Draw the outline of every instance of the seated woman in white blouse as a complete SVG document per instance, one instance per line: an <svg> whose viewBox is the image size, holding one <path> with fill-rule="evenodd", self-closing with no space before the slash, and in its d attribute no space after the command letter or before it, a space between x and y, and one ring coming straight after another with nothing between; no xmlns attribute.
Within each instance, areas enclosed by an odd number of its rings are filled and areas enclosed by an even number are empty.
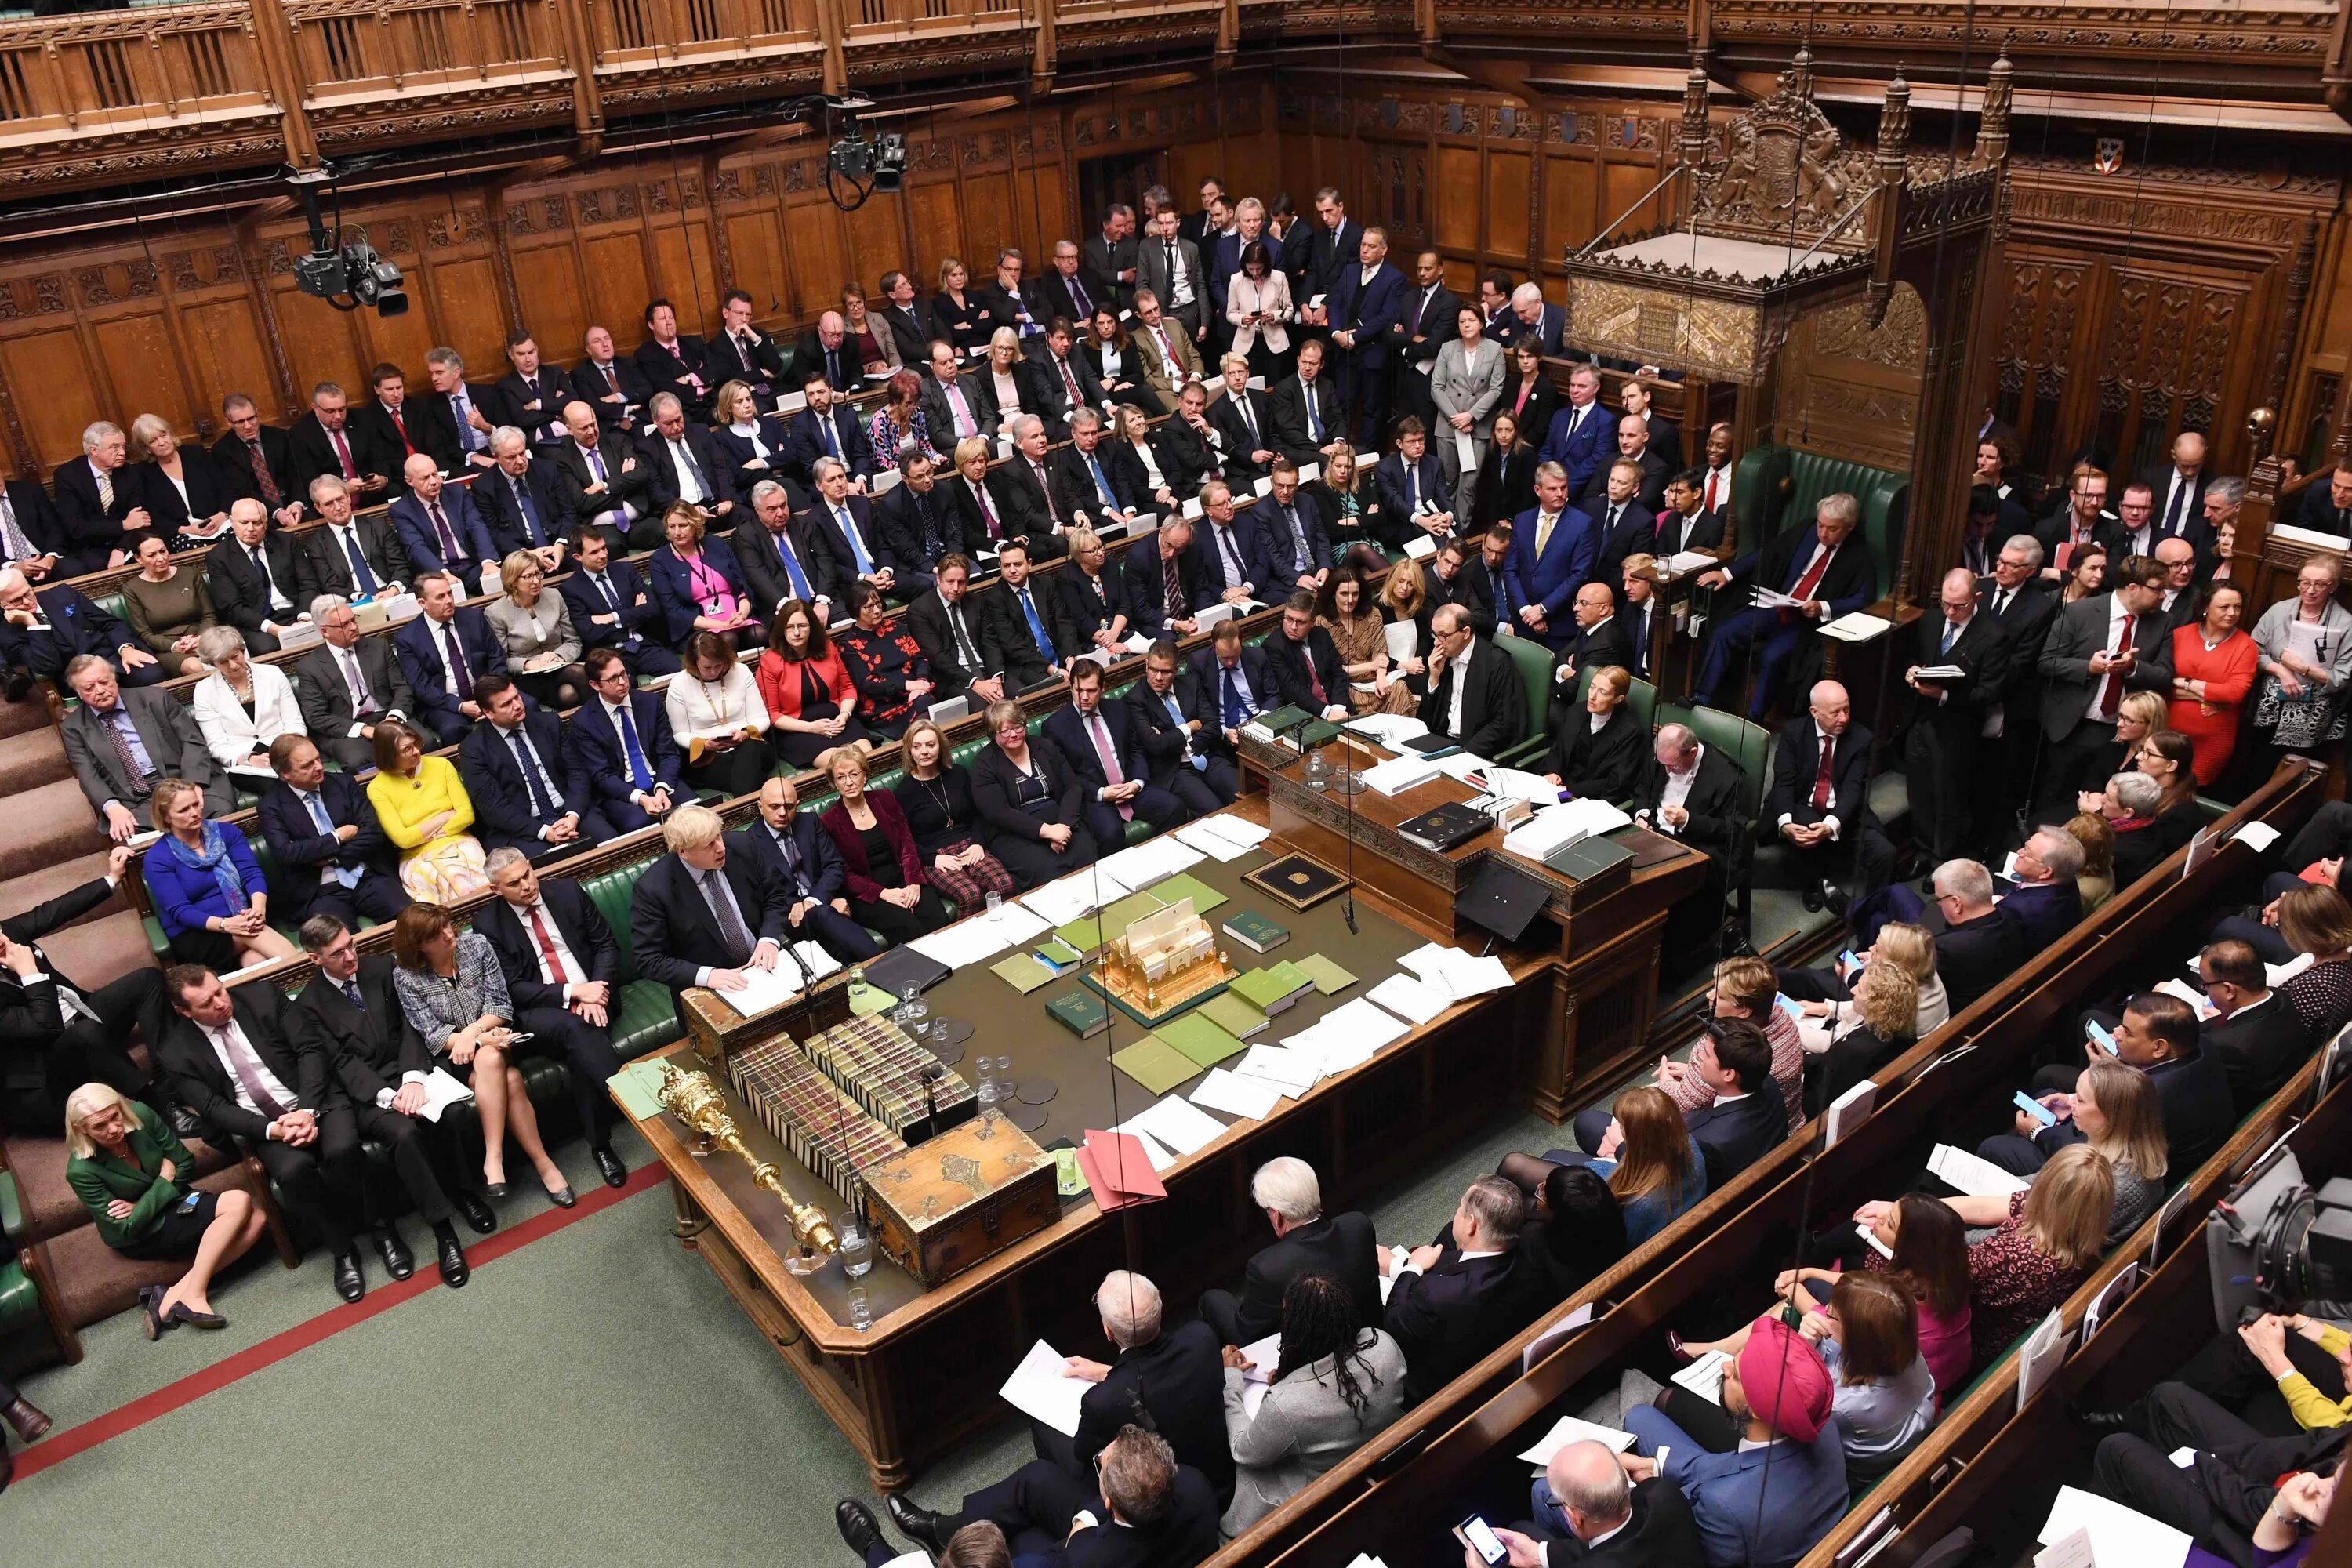
<svg viewBox="0 0 2352 1568"><path fill-rule="evenodd" d="M276 665L251 662L239 630L232 626L215 626L199 636L198 655L211 669L192 691L192 708L208 750L218 765L269 772L269 746L282 734L307 735L307 728L289 679Z"/></svg>
<svg viewBox="0 0 2352 1568"><path fill-rule="evenodd" d="M714 396L715 438L722 455L735 467L735 489L739 495L748 496L753 485L763 479L780 479L789 454L789 440L782 420L772 414L761 414L749 384L739 379L723 383Z"/></svg>
<svg viewBox="0 0 2352 1568"><path fill-rule="evenodd" d="M723 638L708 631L696 633L688 640L683 670L670 680L665 694L666 711L677 743L686 756L684 773L691 786L718 790L729 798L753 793L775 769L774 755L765 733L771 722L768 708L751 670L740 662Z"/></svg>
<svg viewBox="0 0 2352 1568"><path fill-rule="evenodd" d="M1012 327L999 327L991 337L988 357L982 374L987 379L999 418L997 428L1009 431L1013 418L1018 414L1036 411L1028 394L1019 335Z"/></svg>

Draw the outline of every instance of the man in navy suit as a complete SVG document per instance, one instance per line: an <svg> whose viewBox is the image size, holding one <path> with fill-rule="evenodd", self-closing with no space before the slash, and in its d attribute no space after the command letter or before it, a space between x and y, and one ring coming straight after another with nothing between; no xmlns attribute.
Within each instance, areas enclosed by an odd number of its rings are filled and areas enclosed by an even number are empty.
<svg viewBox="0 0 2352 1568"><path fill-rule="evenodd" d="M1234 604L1259 597L1259 589L1273 593L1273 586L1257 580L1264 568L1264 555L1255 524L1249 516L1237 514L1230 487L1222 479L1212 479L1203 485L1200 497L1204 514L1192 544L1199 574L1193 608L1203 609L1221 602Z"/></svg>
<svg viewBox="0 0 2352 1568"><path fill-rule="evenodd" d="M811 378L804 388L807 403L785 422L784 431L790 445L785 462L788 474L813 488L814 464L828 457L845 463L855 489L867 489L877 469L870 440L853 406L839 399L832 384L822 376Z"/></svg>
<svg viewBox="0 0 2352 1568"><path fill-rule="evenodd" d="M293 461L287 431L263 424L257 406L247 394L232 393L222 400L223 417L229 429L211 447L211 455L234 499L261 500L274 522L284 528L301 520L302 499L290 486ZM69 547L70 536L61 531L58 538Z"/></svg>
<svg viewBox="0 0 2352 1568"><path fill-rule="evenodd" d="M605 1083L620 1068L610 1029L618 1007L620 958L616 942L591 897L572 879L541 879L526 856L509 847L491 851L486 868L498 897L477 910L473 923L496 952L515 1013L515 1030L530 1037L525 1051L564 1061L579 1121L606 1184L618 1188L626 1182L627 1171L609 1145L614 1110Z"/></svg>
<svg viewBox="0 0 2352 1568"><path fill-rule="evenodd" d="M1719 690L1734 677L1735 662L1754 649L1754 679L1748 716L1759 720L1774 706L1782 680L1802 669L1818 652L1819 626L1864 606L1875 590L1875 570L1865 543L1854 537L1861 510L1853 495L1840 493L1822 498L1812 526L1785 531L1764 546L1696 579L1700 585L1721 589L1737 578L1801 602L1801 607L1780 609L1750 605L1718 616L1709 631L1693 701L1696 706L1714 706Z"/></svg>
<svg viewBox="0 0 2352 1568"><path fill-rule="evenodd" d="M1202 565L1194 549L1194 522L1180 516L1166 520L1155 532L1127 545L1121 561L1132 614L1131 631L1152 638L1189 636L1197 628L1192 612L1203 605ZM1210 594L1205 602L1213 603L1217 595Z"/></svg>
<svg viewBox="0 0 2352 1568"><path fill-rule="evenodd" d="M745 969L775 970L789 927L787 897L778 879L749 854L732 854L719 814L698 803L680 805L662 825L668 853L642 874L632 892L631 954L641 975L670 987L674 999L690 985L738 993L748 986Z"/></svg>
<svg viewBox="0 0 2352 1568"><path fill-rule="evenodd" d="M503 674L482 677L474 690L485 721L475 726L459 746L459 772L477 811L476 834L490 847L513 847L538 859L578 853L616 834L597 805L587 777L565 761L562 726L553 713L527 703L520 688Z"/></svg>
<svg viewBox="0 0 2352 1568"><path fill-rule="evenodd" d="M1590 578L1600 542L1591 520L1568 504L1568 477L1560 463L1549 461L1539 464L1534 479L1538 504L1514 520L1510 571L1527 597L1518 613L1518 635L1537 636L1557 648L1573 638L1576 629L1567 609L1578 587Z"/></svg>
<svg viewBox="0 0 2352 1568"><path fill-rule="evenodd" d="M2062 939L2079 920L2081 911L2076 879L2084 858L2079 843L2058 827L2045 827L2033 833L2016 853L2014 867L2017 885L1999 900L2000 911L2019 935L2021 951L2028 955L2041 952Z"/></svg>
<svg viewBox="0 0 2352 1568"><path fill-rule="evenodd" d="M36 583L64 574L61 566L68 550L63 527L45 489L36 481L10 479L0 485L0 564L16 566Z"/></svg>
<svg viewBox="0 0 2352 1568"><path fill-rule="evenodd" d="M650 405L654 431L638 438L637 447L650 477L646 500L647 510L658 518L677 500L687 500L705 510L715 531L730 530L746 508L739 506L733 481L733 465L721 455L709 430L699 425L688 426L682 403L671 393L656 393Z"/></svg>
<svg viewBox="0 0 2352 1568"><path fill-rule="evenodd" d="M1456 529L1452 509L1454 488L1446 479L1440 459L1427 449L1426 429L1416 416L1408 416L1397 424L1395 449L1381 459L1375 468L1375 482L1387 524L1382 532L1383 542L1400 547L1415 536L1439 541Z"/></svg>
<svg viewBox="0 0 2352 1568"><path fill-rule="evenodd" d="M467 381L463 359L455 350L445 346L433 349L425 356L432 390L410 405L427 437L417 446L428 454L455 456L446 471L452 475L473 473L489 466L488 438L495 423L490 411L498 400L494 385Z"/></svg>
<svg viewBox="0 0 2352 1568"><path fill-rule="evenodd" d="M566 537L576 522L566 489L553 463L534 456L520 429L502 425L492 437L493 468L474 479L474 501L486 524L494 563L515 551L529 551L538 558L544 573L562 571L567 556Z"/></svg>
<svg viewBox="0 0 2352 1568"><path fill-rule="evenodd" d="M1304 588L1291 595L1284 605L1280 630L1263 643L1284 703L1326 719L1345 720L1349 715L1349 679L1330 632L1315 625L1315 595Z"/></svg>
<svg viewBox="0 0 2352 1568"><path fill-rule="evenodd" d="M570 539L573 567L559 584L577 634L586 647L606 647L617 652L636 674L653 677L677 673L681 666L677 654L656 639L662 626L662 613L654 605L641 574L632 562L613 559L610 546L601 530L575 526Z"/></svg>
<svg viewBox="0 0 2352 1568"><path fill-rule="evenodd" d="M152 521L141 500L142 487L132 482L127 464L127 438L119 426L100 420L89 426L83 434L84 458L58 465L51 476L56 508L71 549L66 565L72 573L107 569L120 552L125 561ZM299 486L289 479L289 499L299 499Z"/></svg>
<svg viewBox="0 0 2352 1568"><path fill-rule="evenodd" d="M1232 803L1239 790L1236 767L1230 758L1213 753L1199 737L1214 724L1192 673L1181 668L1175 642L1156 641L1146 655L1144 679L1131 686L1120 701L1130 710L1129 737L1142 758L1147 782L1175 795L1195 816L1207 816Z"/></svg>
<svg viewBox="0 0 2352 1568"><path fill-rule="evenodd" d="M1354 414L1358 450L1375 450L1387 427L1390 391L1388 330L1400 319L1409 289L1402 273L1386 261L1387 237L1381 228L1366 228L1359 246L1360 263L1340 268L1327 305L1330 343L1347 351L1348 397Z"/></svg>
<svg viewBox="0 0 2352 1568"><path fill-rule="evenodd" d="M1214 756L1233 759L1238 731L1255 715L1281 706L1280 683L1263 647L1245 645L1237 621L1225 620L1215 626L1211 647L1194 650L1189 668L1201 698L1204 724L1193 738L1195 748Z"/></svg>
<svg viewBox="0 0 2352 1568"><path fill-rule="evenodd" d="M1664 506L1664 488L1673 472L1664 458L1650 448L1650 427L1640 416L1626 414L1615 420L1615 449L1597 468L1577 497L1577 505L1592 513L1607 492L1608 472L1619 462L1629 461L1637 466L1638 477L1635 492L1643 506L1654 515Z"/></svg>
<svg viewBox="0 0 2352 1568"><path fill-rule="evenodd" d="M882 951L871 935L850 916L845 893L845 871L837 847L814 814L800 814L795 786L789 777L771 777L761 786L757 822L732 835L744 858L763 868L784 907L785 931L790 941L813 940L835 958L847 963L873 958Z"/></svg>
<svg viewBox="0 0 2352 1568"><path fill-rule="evenodd" d="M1595 521L1595 533L1601 542L1593 570L1594 578L1608 584L1622 576L1622 562L1627 555L1637 552L1658 552L1652 548L1658 535L1656 514L1643 502L1639 494L1643 470L1638 463L1622 457L1612 461L1602 474L1601 494L1585 507Z"/></svg>
<svg viewBox="0 0 2352 1568"><path fill-rule="evenodd" d="M1711 1018L1691 1058L1690 1068L1717 1095L1710 1106L1686 1115L1685 1124L1703 1155L1709 1191L1717 1191L1786 1139L1789 1130L1787 1107L1771 1075L1771 1047L1759 1028L1745 1018Z"/></svg>
<svg viewBox="0 0 2352 1568"><path fill-rule="evenodd" d="M1125 705L1102 702L1103 670L1093 659L1078 659L1070 665L1070 705L1055 710L1045 721L1042 731L1061 749L1086 790L1086 823L1098 845L1116 846L1125 843L1126 824L1139 817L1160 831L1189 820L1192 815L1178 795L1148 782L1149 764L1131 732L1132 713Z"/></svg>
<svg viewBox="0 0 2352 1568"><path fill-rule="evenodd" d="M563 727L563 760L572 775L587 780L604 818L622 833L647 826L693 795L682 781L682 761L659 692L633 690L629 668L622 656L611 648L596 647L588 654L584 666L593 695L576 710Z"/></svg>
<svg viewBox="0 0 2352 1568"><path fill-rule="evenodd" d="M535 443L551 443L563 438L562 411L574 397L569 380L558 366L542 363L538 346L527 330L511 332L505 351L512 369L493 386L491 416L496 424L519 427Z"/></svg>
<svg viewBox="0 0 2352 1568"><path fill-rule="evenodd" d="M0 662L65 689L65 670L73 658L85 654L100 658L115 668L122 684L143 687L167 679L169 672L120 621L105 613L71 584L58 583L37 591L21 572L12 567L0 570Z"/></svg>
<svg viewBox="0 0 2352 1568"><path fill-rule="evenodd" d="M1517 285L1511 296L1511 307L1515 321L1513 342L1533 339L1540 342L1544 355L1556 358L1562 353L1566 313L1563 307L1546 302L1540 286L1532 281Z"/></svg>
<svg viewBox="0 0 2352 1568"><path fill-rule="evenodd" d="M1261 553L1257 581L1270 595L1294 588L1311 592L1319 589L1328 574L1332 549L1314 498L1300 491L1297 469L1287 458L1276 458L1272 470L1270 489L1254 507L1249 516L1256 532Z"/></svg>
<svg viewBox="0 0 2352 1568"><path fill-rule="evenodd" d="M815 460L812 473L817 498L806 515L809 527L822 536L824 546L846 578L868 582L887 595L897 588L896 562L882 543L867 499L853 492L850 471L840 459L823 456ZM847 581L841 584L842 601L833 613L846 613Z"/></svg>
<svg viewBox="0 0 2352 1568"><path fill-rule="evenodd" d="M1665 508L1654 513L1651 537L1633 547L1662 558L1684 552L1711 550L1722 543L1727 507L1706 510L1704 502L1706 468L1695 466L1672 478L1664 488ZM1621 568L1623 553L1608 565L1612 574Z"/></svg>
<svg viewBox="0 0 2352 1568"><path fill-rule="evenodd" d="M1868 895L1891 879L1894 852L1873 816L1867 797L1873 738L1868 728L1853 723L1851 700L1843 685L1824 679L1811 689L1808 711L1787 721L1777 735L1773 784L1761 816L1769 830L1789 846L1801 869L1800 883L1806 909L1843 910L1853 897Z"/></svg>
<svg viewBox="0 0 2352 1568"><path fill-rule="evenodd" d="M1559 462L1567 473L1570 495L1580 493L1599 468L1603 455L1614 452L1618 421L1599 402L1601 374L1591 365L1580 365L1570 374L1566 403L1554 416L1538 451L1538 462Z"/></svg>
<svg viewBox="0 0 2352 1568"><path fill-rule="evenodd" d="M380 923L394 919L410 900L396 875L394 856L363 790L350 773L327 773L320 749L304 735L279 735L269 749L271 766L280 781L261 795L256 813L278 868L274 906L284 923L296 926L313 914L331 914L355 931L362 915Z"/></svg>
<svg viewBox="0 0 2352 1568"><path fill-rule="evenodd" d="M504 675L508 665L503 645L490 631L481 612L457 604L458 584L445 572L420 574L415 588L422 613L397 630L393 644L403 674L415 696L423 722L445 743L463 736L483 713L475 695L476 682L489 675Z"/></svg>
<svg viewBox="0 0 2352 1568"><path fill-rule="evenodd" d="M1406 1356L1405 1396L1409 1404L1426 1398L1473 1365L1524 1323L1537 1304L1517 1246L1527 1217L1528 1199L1519 1189L1499 1176L1488 1175L1473 1182L1459 1202L1451 1223L1452 1244L1434 1242L1413 1249L1400 1265L1385 1251L1378 1258L1381 1275L1394 1275L1381 1324Z"/></svg>
<svg viewBox="0 0 2352 1568"><path fill-rule="evenodd" d="M583 337L586 355L570 377L575 396L591 404L599 423L614 430L625 429L646 406L654 389L634 360L618 357L608 328L592 324Z"/></svg>
<svg viewBox="0 0 2352 1568"><path fill-rule="evenodd" d="M467 488L445 484L429 458L410 458L403 472L411 494L392 500L387 510L406 557L416 574L448 571L458 574L468 594L479 588L484 566L495 564L501 556ZM494 481L487 479L477 481L487 485Z"/></svg>

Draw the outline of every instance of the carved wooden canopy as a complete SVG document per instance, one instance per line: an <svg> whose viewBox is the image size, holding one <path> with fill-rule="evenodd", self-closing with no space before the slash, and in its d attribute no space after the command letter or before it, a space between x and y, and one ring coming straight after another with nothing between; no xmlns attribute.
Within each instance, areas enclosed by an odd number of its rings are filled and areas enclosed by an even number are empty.
<svg viewBox="0 0 2352 1568"><path fill-rule="evenodd" d="M1703 58L1695 59L1687 85L1677 164L1661 184L1673 185L1673 224L1623 237L1608 232L1567 258L1570 326L1580 344L1608 355L1714 379L1756 384L1799 314L1860 297L1867 300L1874 326L1907 262L1957 238L1973 242L1995 223L2007 158L2011 68L2004 56L1988 73L1976 144L1964 158L1911 158L1907 145L1910 89L1899 74L1886 89L1874 148L1851 148L1813 100L1811 54L1801 48L1773 93L1715 132L1707 123L1707 78Z"/></svg>

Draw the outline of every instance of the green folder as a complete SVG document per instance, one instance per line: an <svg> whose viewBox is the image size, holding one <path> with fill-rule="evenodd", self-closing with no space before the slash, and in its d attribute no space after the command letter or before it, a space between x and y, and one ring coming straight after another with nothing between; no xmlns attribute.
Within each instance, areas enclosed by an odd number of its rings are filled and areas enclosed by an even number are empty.
<svg viewBox="0 0 2352 1568"><path fill-rule="evenodd" d="M1195 1009L1160 1025L1157 1033L1170 1045L1188 1058L1199 1068L1205 1069L1245 1050L1243 1042Z"/></svg>
<svg viewBox="0 0 2352 1568"><path fill-rule="evenodd" d="M1244 1039L1267 1026L1269 1022L1263 1010L1234 995L1228 990L1220 993L1199 1005L1198 1013L1237 1037Z"/></svg>
<svg viewBox="0 0 2352 1568"><path fill-rule="evenodd" d="M1228 897L1185 873L1179 873L1153 885L1150 893L1168 907L1190 897L1195 916L1205 916L1209 911L1228 901Z"/></svg>
<svg viewBox="0 0 2352 1568"><path fill-rule="evenodd" d="M1284 960L1270 965L1267 972L1285 987L1287 994L1295 994L1304 991L1313 984L1314 976L1295 961Z"/></svg>
<svg viewBox="0 0 2352 1568"><path fill-rule="evenodd" d="M849 993L849 1005L853 1016L865 1016L888 1012L899 1005L899 999L885 990L868 984L861 983L851 987Z"/></svg>
<svg viewBox="0 0 2352 1568"><path fill-rule="evenodd" d="M1320 994L1328 995L1336 994L1356 983L1357 977L1321 953L1313 953L1292 961L1296 968L1307 975Z"/></svg>
<svg viewBox="0 0 2352 1568"><path fill-rule="evenodd" d="M606 1080L625 1110L635 1120L648 1121L660 1114L662 1108L659 1098L664 1074L661 1063L638 1060L628 1064Z"/></svg>
<svg viewBox="0 0 2352 1568"><path fill-rule="evenodd" d="M1280 965L1250 970L1237 976L1230 984L1230 991L1263 1011L1275 1010L1296 993L1312 984L1309 977L1296 965L1286 962Z"/></svg>
<svg viewBox="0 0 2352 1568"><path fill-rule="evenodd" d="M1024 995L1045 985L1056 977L1055 973L1026 952L1017 952L990 966L992 972Z"/></svg>
<svg viewBox="0 0 2352 1568"><path fill-rule="evenodd" d="M1084 917L1055 929L1055 937L1083 953L1103 945L1107 935L1120 936L1134 921L1167 906L1150 892L1138 892L1114 902L1097 913Z"/></svg>
<svg viewBox="0 0 2352 1568"><path fill-rule="evenodd" d="M1200 1066L1154 1034L1148 1034L1139 1040L1112 1054L1112 1063L1152 1094L1163 1094L1203 1070Z"/></svg>
<svg viewBox="0 0 2352 1568"><path fill-rule="evenodd" d="M1038 953L1050 962L1066 968L1081 961L1083 954L1080 950L1056 937L1040 945Z"/></svg>

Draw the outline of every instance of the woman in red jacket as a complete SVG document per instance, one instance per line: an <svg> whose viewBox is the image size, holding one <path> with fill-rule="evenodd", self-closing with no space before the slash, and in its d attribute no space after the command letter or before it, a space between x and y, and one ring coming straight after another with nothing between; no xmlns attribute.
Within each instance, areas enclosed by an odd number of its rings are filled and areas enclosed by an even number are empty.
<svg viewBox="0 0 2352 1568"><path fill-rule="evenodd" d="M930 885L911 830L898 801L888 792L869 792L866 755L852 746L836 749L828 771L838 798L819 817L835 840L844 861L851 917L896 945L940 928L957 918L956 907Z"/></svg>
<svg viewBox="0 0 2352 1568"><path fill-rule="evenodd" d="M2239 731L2242 709L2257 673L2259 648L2242 626L2243 591L2226 581L2210 586L2200 620L2175 629L2172 645L2173 687L2168 719L2168 728L2187 737L2192 746L2194 779L2201 788L2221 776L2230 762Z"/></svg>
<svg viewBox="0 0 2352 1568"><path fill-rule="evenodd" d="M839 653L832 647L826 629L804 601L786 600L776 615L769 646L757 665L756 681L772 720L769 735L777 756L795 767L827 768L837 750L871 751L872 737L856 716L856 691Z"/></svg>

